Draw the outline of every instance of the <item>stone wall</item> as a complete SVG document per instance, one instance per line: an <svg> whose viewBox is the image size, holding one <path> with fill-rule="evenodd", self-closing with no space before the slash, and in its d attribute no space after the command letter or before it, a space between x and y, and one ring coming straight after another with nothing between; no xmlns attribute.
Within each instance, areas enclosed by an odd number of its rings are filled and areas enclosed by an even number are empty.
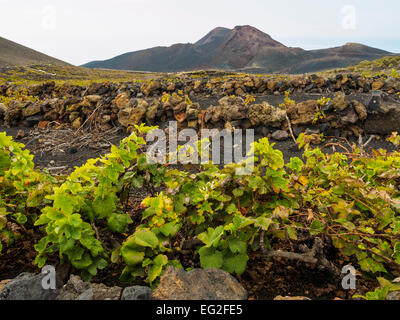
<svg viewBox="0 0 400 320"><path fill-rule="evenodd" d="M144 123L155 125L170 120L177 120L181 128L240 128L244 129L253 128L265 135L277 130L288 131L286 113L290 119L296 133L307 130L333 136L359 135L364 133L385 135L395 131L400 131L400 101L394 93L398 91L399 80L392 79L376 79L372 80L345 75L340 75L332 79L324 79L317 76L311 76L307 78L293 78L290 83L253 77L219 83L215 80L188 80L184 83L163 83L155 81L140 85L131 83L127 84L104 83L94 84L87 88L65 84L58 86L51 82L29 87L0 85L0 95L8 99L8 107L0 103L0 120L2 124L10 126L43 127L54 124L65 124L77 129L94 124L98 130L108 130L115 126L123 126L129 133L135 124ZM290 89L307 97L309 92L331 95L332 100L323 106L315 99L306 100L293 105L284 110L267 102L268 94L277 95ZM241 94L237 94L238 89L255 94L259 103L252 102ZM203 96L205 102L201 104L192 102L184 96L187 91L189 97ZM23 88L26 95L18 98ZM207 105L207 96L214 105ZM168 92L168 95L160 96L162 92ZM170 94L176 91L181 94ZM330 89L336 90L333 94Z"/></svg>

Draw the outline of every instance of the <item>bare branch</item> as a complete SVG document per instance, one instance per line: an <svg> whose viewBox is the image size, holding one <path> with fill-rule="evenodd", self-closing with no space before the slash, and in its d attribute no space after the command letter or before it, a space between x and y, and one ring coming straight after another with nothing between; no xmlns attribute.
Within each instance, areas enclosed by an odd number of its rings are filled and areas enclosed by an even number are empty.
<svg viewBox="0 0 400 320"><path fill-rule="evenodd" d="M339 269L333 264L329 261L326 258L323 251L323 241L319 238L315 238L313 247L310 249L306 246L302 246L301 249L302 253L287 252L279 250L275 251L269 251L265 249L265 247L261 246L261 250L266 258L282 258L290 260L295 260L312 265L322 271L326 271L330 273L334 276L339 278L341 274ZM261 244L261 237L263 243L263 234L260 237L260 242Z"/></svg>

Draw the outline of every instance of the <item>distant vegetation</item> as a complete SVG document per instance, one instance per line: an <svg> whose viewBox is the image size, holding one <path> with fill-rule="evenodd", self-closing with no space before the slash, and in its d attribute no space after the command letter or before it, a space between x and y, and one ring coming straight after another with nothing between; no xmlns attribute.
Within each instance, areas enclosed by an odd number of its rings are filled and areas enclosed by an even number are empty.
<svg viewBox="0 0 400 320"><path fill-rule="evenodd" d="M364 76L369 77L385 75L390 76L397 78L400 78L400 56L390 56L370 61L363 61L357 65L341 69L335 69L330 71L330 73L342 73L347 72L358 73Z"/></svg>

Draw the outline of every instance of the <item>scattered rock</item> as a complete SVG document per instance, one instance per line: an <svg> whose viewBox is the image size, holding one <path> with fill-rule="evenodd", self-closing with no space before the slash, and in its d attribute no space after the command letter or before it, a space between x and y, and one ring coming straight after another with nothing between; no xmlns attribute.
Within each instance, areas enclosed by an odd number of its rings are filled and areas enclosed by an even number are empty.
<svg viewBox="0 0 400 320"><path fill-rule="evenodd" d="M150 288L142 286L135 286L131 287L128 287L124 289L121 296L121 300L136 300L134 301L141 300L152 300L152 291Z"/></svg>
<svg viewBox="0 0 400 320"><path fill-rule="evenodd" d="M272 133L272 137L274 140L281 141L287 140L289 137L289 133L288 135L287 131L282 130L278 130Z"/></svg>
<svg viewBox="0 0 400 320"><path fill-rule="evenodd" d="M386 300L400 300L400 292L398 291L396 292L390 292L387 296Z"/></svg>
<svg viewBox="0 0 400 320"><path fill-rule="evenodd" d="M57 296L57 300L119 300L121 294L122 288L118 287L108 287L103 284L99 284L84 282L80 277L75 275L71 275L69 280L63 287L60 291L59 295Z"/></svg>
<svg viewBox="0 0 400 320"><path fill-rule="evenodd" d="M208 269L195 269L189 272L173 267L168 267L162 276L158 287L153 293L153 299L160 300L247 300L247 293L240 283L228 273L222 270L212 268Z"/></svg>

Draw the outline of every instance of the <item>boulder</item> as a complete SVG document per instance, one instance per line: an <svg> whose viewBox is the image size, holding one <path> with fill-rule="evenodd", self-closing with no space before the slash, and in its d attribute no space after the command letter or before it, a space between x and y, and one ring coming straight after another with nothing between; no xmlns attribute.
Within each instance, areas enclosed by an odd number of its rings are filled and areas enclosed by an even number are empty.
<svg viewBox="0 0 400 320"><path fill-rule="evenodd" d="M202 84L202 81L200 80L198 80L194 82L193 89L196 93L200 92L200 88Z"/></svg>
<svg viewBox="0 0 400 320"><path fill-rule="evenodd" d="M122 109L131 107L130 98L127 93L120 93L114 100L113 102L117 107L120 111Z"/></svg>
<svg viewBox="0 0 400 320"><path fill-rule="evenodd" d="M380 92L375 92L371 95L369 103L367 103L367 109L368 117L365 123L365 129L366 133L371 134L380 134L385 135L394 132L400 131L400 102L394 98L387 94Z"/></svg>
<svg viewBox="0 0 400 320"><path fill-rule="evenodd" d="M285 120L285 111L275 107L271 105L264 101L262 104L254 104L249 107L248 113L248 117L251 123L254 127L261 126L267 126L280 127L281 123Z"/></svg>
<svg viewBox="0 0 400 320"><path fill-rule="evenodd" d="M309 100L293 105L288 108L287 113L293 125L296 126L309 125L313 123L315 116L315 112L316 112L319 105L317 101L315 100Z"/></svg>
<svg viewBox="0 0 400 320"><path fill-rule="evenodd" d="M44 289L42 285L42 280L48 275L42 274L22 273L14 279L5 284L3 288L0 292L0 300L55 300L58 294L58 291L61 286L61 282L57 277L57 281L56 289Z"/></svg>
<svg viewBox="0 0 400 320"><path fill-rule="evenodd" d="M357 85L361 88L364 88L367 82L367 79L364 77L360 77L362 76L358 77L356 83L357 81Z"/></svg>
<svg viewBox="0 0 400 320"><path fill-rule="evenodd" d="M344 93L342 92L338 92L336 93L335 93L334 97L331 102L331 104L337 112L338 111L342 111L346 109L349 105L349 103L346 99L346 97Z"/></svg>
<svg viewBox="0 0 400 320"><path fill-rule="evenodd" d="M368 115L366 107L361 103L355 100L351 102L352 103L357 114L360 120L362 121L366 120Z"/></svg>
<svg viewBox="0 0 400 320"><path fill-rule="evenodd" d="M249 77L247 77L243 79L243 85L248 88L253 88L255 86L254 83L253 79Z"/></svg>
<svg viewBox="0 0 400 320"><path fill-rule="evenodd" d="M100 95L89 95L84 97L84 101L87 100L85 101L93 105L98 103L102 99Z"/></svg>
<svg viewBox="0 0 400 320"><path fill-rule="evenodd" d="M316 75L315 74L310 76L310 80L319 88L322 88L320 87L324 86L325 82L324 78Z"/></svg>
<svg viewBox="0 0 400 320"><path fill-rule="evenodd" d="M71 275L68 281L62 288L59 293L57 297L57 300L74 300L80 296L83 293L89 289L90 289L90 283L82 281L80 277L75 275Z"/></svg>
<svg viewBox="0 0 400 320"><path fill-rule="evenodd" d="M18 100L12 100L9 104L7 109L4 115L4 120L7 124L8 123L18 122L21 118L23 116L23 112L24 108L30 104L30 102L25 102Z"/></svg>
<svg viewBox="0 0 400 320"><path fill-rule="evenodd" d="M152 93L153 93L161 88L161 83L158 81L150 81L146 86L146 84L142 86L141 90L144 95L148 96Z"/></svg>
<svg viewBox="0 0 400 320"><path fill-rule="evenodd" d="M276 86L277 82L274 80L269 80L267 84L267 88L271 91L275 91Z"/></svg>
<svg viewBox="0 0 400 320"><path fill-rule="evenodd" d="M195 269L188 272L181 269L169 266L161 278L159 286L153 293L153 299L160 300L247 300L247 292L239 282L228 273L222 270L212 268L206 269Z"/></svg>
<svg viewBox="0 0 400 320"><path fill-rule="evenodd" d="M23 110L22 114L24 118L25 118L39 114L41 112L41 108L39 104L34 103L29 105Z"/></svg>
<svg viewBox="0 0 400 320"><path fill-rule="evenodd" d="M131 286L133 287L128 287L124 289L121 296L121 300L131 300L135 301L142 300L152 300L152 291L150 288L142 286Z"/></svg>
<svg viewBox="0 0 400 320"><path fill-rule="evenodd" d="M209 107L206 112L204 118L205 122L217 123L221 121L225 122L246 119L247 115L248 108L245 104L243 99L239 97L228 97L228 96L219 100L219 105L217 106Z"/></svg>
<svg viewBox="0 0 400 320"><path fill-rule="evenodd" d="M390 77L385 80L384 87L385 90L400 90L400 79L395 78L391 77Z"/></svg>
<svg viewBox="0 0 400 320"><path fill-rule="evenodd" d="M244 105L245 103L244 99L240 97L232 96L225 96L218 101L219 106L226 107L228 107L232 105Z"/></svg>
<svg viewBox="0 0 400 320"><path fill-rule="evenodd" d="M188 106L186 110L186 117L188 121L193 121L198 120L198 118L201 108L199 104L197 103L193 103L193 104Z"/></svg>
<svg viewBox="0 0 400 320"><path fill-rule="evenodd" d="M187 110L188 104L186 102L182 102L178 104L173 107L174 114L177 114L186 113L186 108Z"/></svg>
<svg viewBox="0 0 400 320"><path fill-rule="evenodd" d="M184 99L175 93L171 94L173 95L167 97L167 98L162 97L162 106L165 111L172 110L174 109L174 107L181 103L183 100Z"/></svg>
<svg viewBox="0 0 400 320"><path fill-rule="evenodd" d="M228 107L223 108L223 117L225 121L230 121L239 120L247 118L247 113L248 109L247 106L243 105L235 104L237 105L232 105Z"/></svg>
<svg viewBox="0 0 400 320"><path fill-rule="evenodd" d="M119 300L121 294L122 288L116 286L114 287L108 287L104 284L100 284L85 282L78 276L74 275L71 275L67 283L63 286L58 295L56 299L59 300Z"/></svg>
<svg viewBox="0 0 400 320"><path fill-rule="evenodd" d="M287 140L289 137L289 133L288 135L287 131L282 130L278 130L272 133L272 137L274 140L281 141Z"/></svg>
<svg viewBox="0 0 400 320"><path fill-rule="evenodd" d="M354 109L353 108L349 108L349 109L345 115L341 117L341 122L346 125L350 124L354 124L358 121L358 117Z"/></svg>
<svg viewBox="0 0 400 320"><path fill-rule="evenodd" d="M385 83L386 82L382 79L379 79L373 82L372 83L372 90L380 90L384 87Z"/></svg>
<svg viewBox="0 0 400 320"><path fill-rule="evenodd" d="M137 99L137 106L133 108L125 108L119 111L118 116L118 120L121 125L127 128L131 126L138 125L146 114L148 106L148 104L145 100L141 99Z"/></svg>
<svg viewBox="0 0 400 320"><path fill-rule="evenodd" d="M156 119L157 115L160 105L158 99L154 99L151 103L146 113L146 121L149 123L154 123Z"/></svg>

